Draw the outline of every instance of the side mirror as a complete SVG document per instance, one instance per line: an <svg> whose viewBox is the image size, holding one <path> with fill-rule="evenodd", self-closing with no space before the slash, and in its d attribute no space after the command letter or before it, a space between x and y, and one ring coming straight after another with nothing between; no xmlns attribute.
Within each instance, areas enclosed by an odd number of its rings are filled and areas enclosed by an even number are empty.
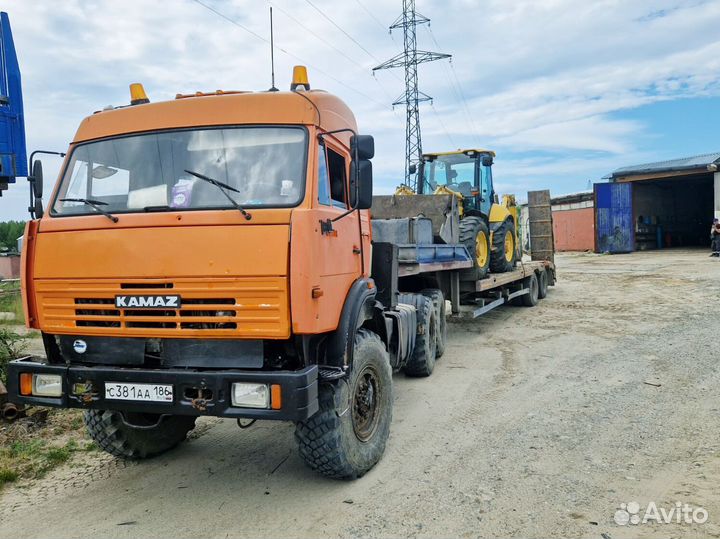
<svg viewBox="0 0 720 539"><path fill-rule="evenodd" d="M350 146L354 157L357 151L357 158L361 160L368 160L374 158L374 138L369 135L353 135L350 140Z"/></svg>
<svg viewBox="0 0 720 539"><path fill-rule="evenodd" d="M32 176L27 178L30 183L30 205L28 209L33 219L39 219L44 215L44 211L42 201L44 181L43 176L42 162L39 160L35 160L32 167Z"/></svg>
<svg viewBox="0 0 720 539"><path fill-rule="evenodd" d="M350 184L351 206L356 209L370 209L372 202L373 185L372 172L372 163L366 159L351 162L351 180Z"/></svg>
<svg viewBox="0 0 720 539"><path fill-rule="evenodd" d="M491 166L493 163L493 159L491 155L482 155L481 162L482 166Z"/></svg>
<svg viewBox="0 0 720 539"><path fill-rule="evenodd" d="M42 218L44 214L44 211L42 201L40 198L36 198L34 204L33 210L34 214L34 217L38 219Z"/></svg>
<svg viewBox="0 0 720 539"><path fill-rule="evenodd" d="M32 187L34 196L41 199L43 196L43 169L41 160L36 160L33 165L32 172Z"/></svg>

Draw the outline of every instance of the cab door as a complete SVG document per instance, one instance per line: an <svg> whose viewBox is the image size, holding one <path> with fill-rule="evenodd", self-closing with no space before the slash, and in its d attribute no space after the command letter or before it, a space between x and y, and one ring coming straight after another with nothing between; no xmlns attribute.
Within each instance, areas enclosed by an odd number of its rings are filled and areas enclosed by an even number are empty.
<svg viewBox="0 0 720 539"><path fill-rule="evenodd" d="M493 203L494 195L491 166L487 165L483 165L480 159L478 161L478 172L480 177L480 181L478 199L478 208L484 215L489 216L491 208Z"/></svg>
<svg viewBox="0 0 720 539"><path fill-rule="evenodd" d="M312 209L294 212L293 216L291 240L291 295L293 332L298 333L319 333L336 329L344 300L351 285L361 275L362 239L366 258L369 265L369 219L362 225L367 237L361 233L358 211L352 212L337 220L333 220L347 213L349 208L348 184L350 157L347 149L326 139L315 148L316 166L312 174Z"/></svg>

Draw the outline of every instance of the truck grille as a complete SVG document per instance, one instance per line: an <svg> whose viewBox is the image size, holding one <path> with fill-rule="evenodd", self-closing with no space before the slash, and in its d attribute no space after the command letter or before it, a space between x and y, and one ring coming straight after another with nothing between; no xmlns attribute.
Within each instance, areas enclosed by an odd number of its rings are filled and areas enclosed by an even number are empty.
<svg viewBox="0 0 720 539"><path fill-rule="evenodd" d="M286 280L282 278L264 278L260 279L240 279L205 282L194 281L165 283L108 283L68 281L64 283L36 281L41 323L44 330L53 333L71 333L73 328L82 328L84 334L100 334L132 336L177 336L181 334L195 335L202 334L237 337L242 336L283 338L289 336L289 315ZM128 293L153 295L168 288L183 298L180 308L140 309L115 307L115 295Z"/></svg>

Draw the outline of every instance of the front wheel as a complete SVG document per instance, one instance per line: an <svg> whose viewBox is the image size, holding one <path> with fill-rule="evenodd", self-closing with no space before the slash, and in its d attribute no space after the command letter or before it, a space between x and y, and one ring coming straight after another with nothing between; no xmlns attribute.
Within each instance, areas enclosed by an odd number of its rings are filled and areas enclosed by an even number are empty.
<svg viewBox="0 0 720 539"><path fill-rule="evenodd" d="M515 227L512 219L507 219L493 232L492 249L490 259L490 271L493 273L502 273L512 271L515 267L517 259L517 255L515 231Z"/></svg>
<svg viewBox="0 0 720 539"><path fill-rule="evenodd" d="M341 479L354 479L362 476L380 460L384 452L392 418L393 393L392 388L392 371L387 350L377 335L365 329L359 329L355 338L352 366L348 378L332 384L321 384L319 391L319 411L309 419L296 423L295 436L301 457L310 468L329 477Z"/></svg>
<svg viewBox="0 0 720 539"><path fill-rule="evenodd" d="M194 428L196 417L189 416L133 413L125 413L117 411L91 409L86 411L84 415L84 420L89 434L100 448L117 457L134 460L152 457L168 451L184 440L188 432Z"/></svg>

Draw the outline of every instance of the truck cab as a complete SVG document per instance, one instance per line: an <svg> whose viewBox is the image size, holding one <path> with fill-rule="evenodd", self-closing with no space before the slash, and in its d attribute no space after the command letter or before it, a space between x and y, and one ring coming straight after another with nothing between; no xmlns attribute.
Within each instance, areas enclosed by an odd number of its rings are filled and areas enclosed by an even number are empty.
<svg viewBox="0 0 720 539"><path fill-rule="evenodd" d="M378 390L391 382L383 316L372 304L370 204L372 188L373 137L358 135L354 114L337 96L310 88L304 68L297 67L290 92L219 92L181 95L170 101L150 103L141 85L131 85L131 105L100 110L84 119L77 130L46 208L36 200L38 218L27 223L22 259L24 307L28 325L42 332L47 358L30 358L12 363L8 390L16 402L85 409L88 429L100 446L119 457L138 458L160 453L180 442L200 415L296 421L301 448L309 448L322 433L317 417L336 405L322 385L348 376L359 326L381 325L370 342L376 364L350 387L358 401L350 432L368 431L361 443L367 446L372 434L383 449L390 419L374 413L375 400L390 398L390 389ZM379 457L377 447L370 459L343 456L332 468L323 467L308 450L304 454L309 464L331 476L361 476ZM34 177L38 192L42 193L42 177Z"/></svg>

